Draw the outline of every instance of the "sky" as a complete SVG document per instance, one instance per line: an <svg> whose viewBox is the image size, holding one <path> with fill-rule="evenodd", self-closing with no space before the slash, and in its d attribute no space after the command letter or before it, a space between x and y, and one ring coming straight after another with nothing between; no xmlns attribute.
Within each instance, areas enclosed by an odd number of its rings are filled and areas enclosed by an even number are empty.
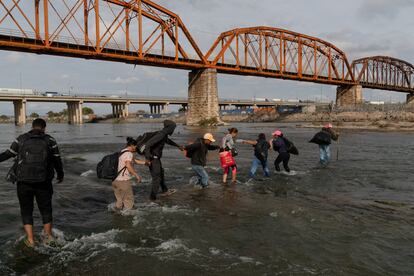
<svg viewBox="0 0 414 276"><path fill-rule="evenodd" d="M349 0L345 1L333 0L263 0L259 1L243 0L155 0L156 3L163 5L179 15L204 53L207 51L221 32L240 27L267 26L282 28L317 37L332 43L344 51L350 61L363 57L377 55L387 55L414 63L414 4L414 0ZM188 71L141 66L134 66L121 63L65 58L5 51L0 51L0 88L25 88L43 91L58 91L63 93L117 95L187 97ZM316 84L264 78L223 75L218 75L220 98L238 98L249 99L254 97L263 98L334 100L336 95L336 87ZM406 94L400 93L365 89L364 99L375 101L405 101ZM66 107L61 104L38 104L30 103L28 107L28 113L33 112L43 114L50 110L59 111ZM11 103L0 103L0 114L13 114ZM109 113L110 105L91 105L99 113ZM5 13L0 9L0 15ZM138 106L132 109L142 109ZM5 0L9 4L12 0Z"/></svg>

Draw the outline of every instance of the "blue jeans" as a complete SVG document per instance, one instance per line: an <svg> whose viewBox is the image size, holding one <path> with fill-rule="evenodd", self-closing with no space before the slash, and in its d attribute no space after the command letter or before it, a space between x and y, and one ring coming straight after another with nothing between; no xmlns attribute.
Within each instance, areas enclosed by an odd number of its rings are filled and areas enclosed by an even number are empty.
<svg viewBox="0 0 414 276"><path fill-rule="evenodd" d="M331 158L331 154L330 145L319 145L320 153L320 162L321 164L327 166Z"/></svg>
<svg viewBox="0 0 414 276"><path fill-rule="evenodd" d="M262 164L262 162L255 156L254 156L251 168L249 173L249 177L253 178L254 177L259 166L262 166L264 173L265 176L268 177L270 176L270 171L267 164L267 159L265 163L266 164Z"/></svg>
<svg viewBox="0 0 414 276"><path fill-rule="evenodd" d="M209 178L208 174L203 166L196 165L192 165L192 169L194 170L197 175L198 179L198 185L199 183L202 187L206 187L209 185L208 182Z"/></svg>

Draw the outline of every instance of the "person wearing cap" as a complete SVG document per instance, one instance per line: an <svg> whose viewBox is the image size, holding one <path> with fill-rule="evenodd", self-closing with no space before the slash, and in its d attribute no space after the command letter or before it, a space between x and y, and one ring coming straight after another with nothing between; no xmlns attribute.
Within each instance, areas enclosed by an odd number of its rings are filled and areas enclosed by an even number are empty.
<svg viewBox="0 0 414 276"><path fill-rule="evenodd" d="M288 150L288 148L284 139L283 138L283 134L280 130L276 130L272 135L273 135L273 139L272 139L270 144L272 145L273 150L278 152L279 154L274 163L276 171L280 172L281 171L280 167L280 163L284 162L283 163L283 166L286 172L290 172L289 163L290 158L290 154Z"/></svg>
<svg viewBox="0 0 414 276"><path fill-rule="evenodd" d="M216 141L211 133L207 133L201 138L197 139L195 143L188 145L184 148L187 153L187 157L191 158L191 162L192 168L197 175L198 179L198 183L203 188L207 188L209 184L208 183L209 178L208 174L205 169L207 159L207 155L208 151L212 151L220 149L220 147L215 145L211 145Z"/></svg>
<svg viewBox="0 0 414 276"><path fill-rule="evenodd" d="M333 129L333 127L331 123L329 123L324 126L320 132L318 132L310 142L315 143L319 145L320 153L320 162L323 166L327 166L329 164L331 157L331 149L330 145L332 140L337 141L339 137L339 136Z"/></svg>

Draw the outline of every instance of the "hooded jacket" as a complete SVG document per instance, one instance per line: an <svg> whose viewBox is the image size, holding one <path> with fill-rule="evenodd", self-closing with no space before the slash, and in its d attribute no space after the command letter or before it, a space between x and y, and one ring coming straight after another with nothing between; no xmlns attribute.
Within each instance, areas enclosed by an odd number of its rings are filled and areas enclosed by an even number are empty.
<svg viewBox="0 0 414 276"><path fill-rule="evenodd" d="M150 160L154 158L154 157L160 159L162 156L162 154L165 144L168 144L172 146L179 147L179 145L167 137L173 134L176 127L176 123L172 121L168 120L164 120L164 128L160 131L157 132L145 145L145 150L144 154L147 160Z"/></svg>

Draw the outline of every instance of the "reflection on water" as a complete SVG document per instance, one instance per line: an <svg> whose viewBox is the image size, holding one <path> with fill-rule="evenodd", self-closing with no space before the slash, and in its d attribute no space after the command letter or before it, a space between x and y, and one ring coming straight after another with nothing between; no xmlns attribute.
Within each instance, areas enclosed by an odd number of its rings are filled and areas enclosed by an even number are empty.
<svg viewBox="0 0 414 276"><path fill-rule="evenodd" d="M51 125L48 130L61 143L66 173L65 183L55 185L54 211L59 250L40 246L34 252L23 248L18 204L14 186L3 180L10 163L0 163L0 275L24 274L117 275L123 273L129 275L309 275L412 275L414 271L414 222L413 177L412 168L414 141L409 133L342 132L340 145L333 148L334 160L339 147L340 160L333 162L329 168L320 168L317 164L317 148L307 142L315 130L299 129L289 125L281 125L287 135L300 149L301 155L291 160L292 174L274 173L270 179L260 178L249 180L247 176L253 153L251 146L241 145L238 160L240 175L237 185L220 185L221 175L217 153L210 154L208 168L213 184L206 190L195 190L190 180L193 175L188 159L171 147L166 149L164 161L168 185L177 188L179 192L156 203L149 203L150 177L146 168L138 167L144 181L134 187L137 209L123 213L115 212L112 204L114 200L110 183L95 178L95 164L106 154L121 148L127 136L135 136L139 133L157 129L161 125L112 125L101 124L80 126ZM240 131L239 138L254 139L259 131L269 133L276 127L271 124L236 124ZM0 125L0 150L6 149L16 136L26 130L8 125ZM180 126L173 138L183 144L200 136L204 130L187 128ZM225 127L209 130L219 137L225 133ZM36 228L40 231L40 219L36 210Z"/></svg>

